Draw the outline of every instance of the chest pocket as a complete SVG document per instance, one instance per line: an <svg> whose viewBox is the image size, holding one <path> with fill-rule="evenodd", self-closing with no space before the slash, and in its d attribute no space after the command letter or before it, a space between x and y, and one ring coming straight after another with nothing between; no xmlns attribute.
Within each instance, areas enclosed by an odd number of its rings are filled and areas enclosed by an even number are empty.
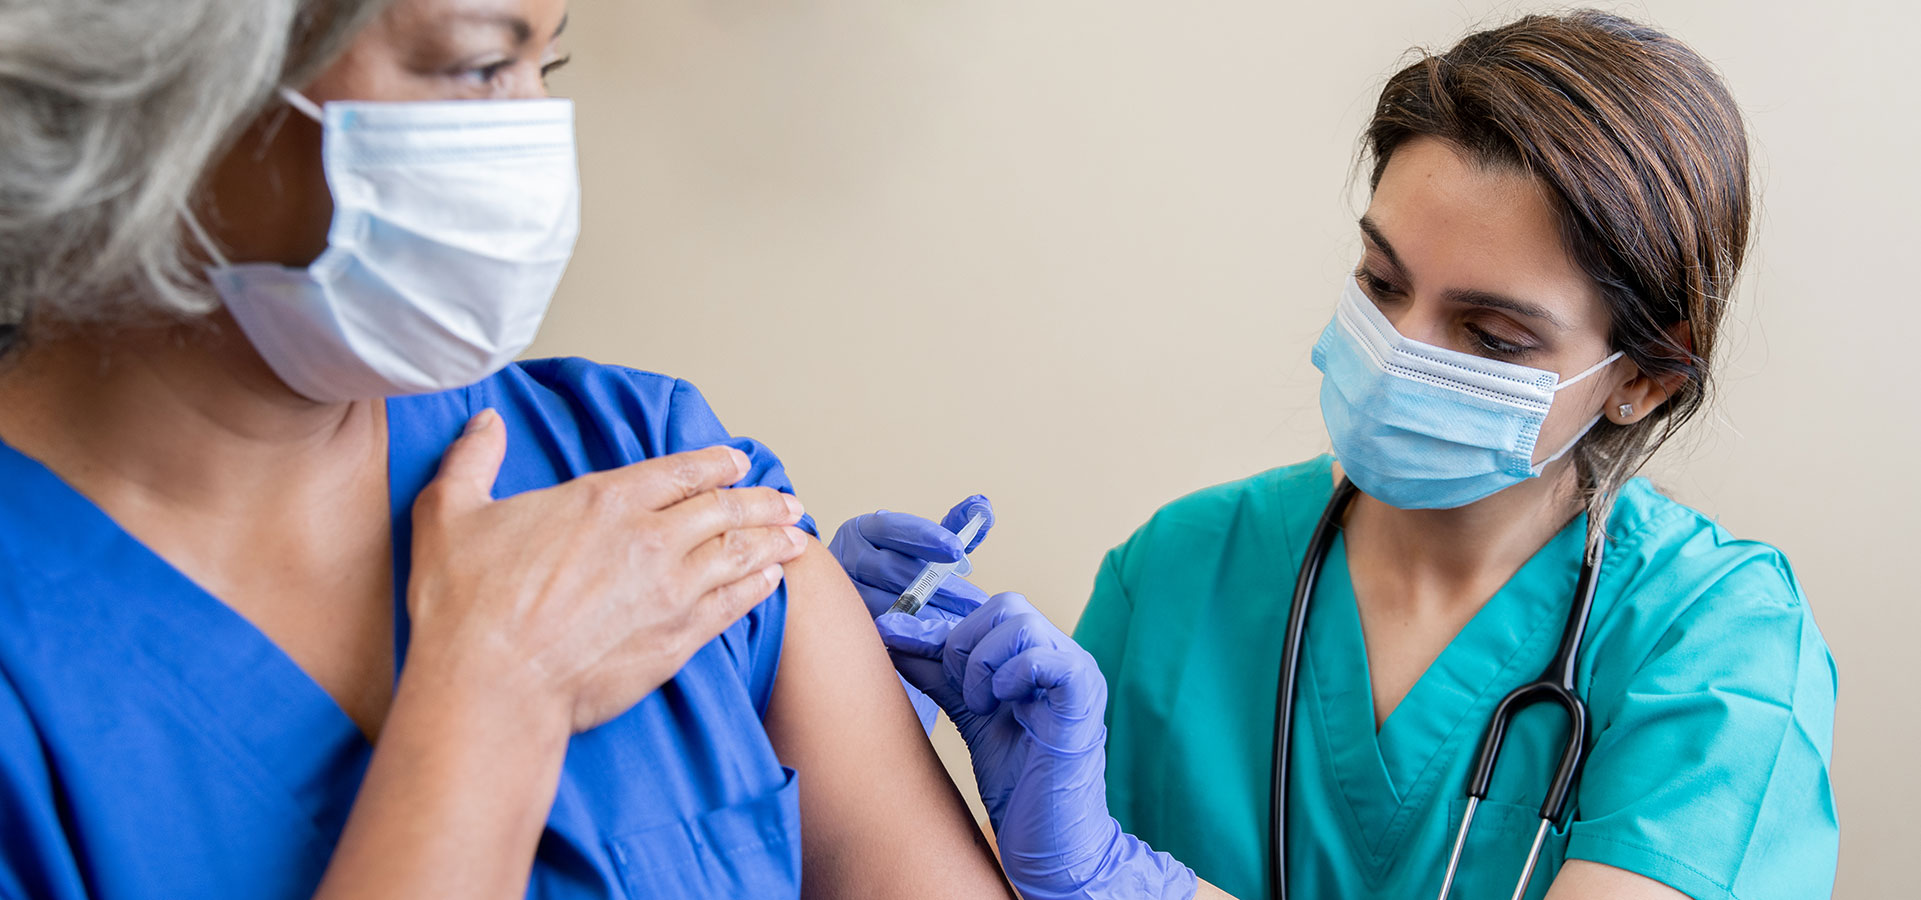
<svg viewBox="0 0 1921 900"><path fill-rule="evenodd" d="M800 896L800 859L797 773L783 766L784 784L771 793L726 807L711 810L690 819L659 825L609 839L609 848L629 897L656 900L707 900L718 897L795 898Z"/></svg>
<svg viewBox="0 0 1921 900"><path fill-rule="evenodd" d="M1540 822L1538 805L1524 805L1488 800L1479 804L1461 859L1451 895L1454 899L1512 897ZM1568 841L1568 831L1564 827L1549 829L1526 896L1529 900L1541 900L1560 867ZM1447 844L1443 852L1450 850L1468 799L1458 795L1451 803ZM1436 872L1437 883L1444 868Z"/></svg>

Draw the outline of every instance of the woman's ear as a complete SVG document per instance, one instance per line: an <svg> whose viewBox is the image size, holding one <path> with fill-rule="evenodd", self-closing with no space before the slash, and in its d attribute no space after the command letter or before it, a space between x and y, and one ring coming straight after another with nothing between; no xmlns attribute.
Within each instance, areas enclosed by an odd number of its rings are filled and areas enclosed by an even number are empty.
<svg viewBox="0 0 1921 900"><path fill-rule="evenodd" d="M1649 375L1637 366L1635 374L1611 393L1602 412L1609 420L1618 425L1631 425L1649 416L1687 382L1687 374L1678 371L1656 376ZM1692 328L1685 319L1669 327L1669 334L1673 341L1673 348L1689 358L1693 356Z"/></svg>

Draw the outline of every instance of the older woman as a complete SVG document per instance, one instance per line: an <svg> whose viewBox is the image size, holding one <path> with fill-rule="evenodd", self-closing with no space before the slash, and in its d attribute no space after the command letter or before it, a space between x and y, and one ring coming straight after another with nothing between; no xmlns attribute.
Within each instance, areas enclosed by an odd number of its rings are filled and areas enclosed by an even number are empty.
<svg viewBox="0 0 1921 900"><path fill-rule="evenodd" d="M570 104L544 96L566 10L558 0L39 0L0 6L0 642L0 897L794 897L861 897L1006 896L992 859L920 735L849 585L818 544L775 456L754 442L730 438L691 384L575 360L507 365L531 338L573 246L577 205Z"/></svg>

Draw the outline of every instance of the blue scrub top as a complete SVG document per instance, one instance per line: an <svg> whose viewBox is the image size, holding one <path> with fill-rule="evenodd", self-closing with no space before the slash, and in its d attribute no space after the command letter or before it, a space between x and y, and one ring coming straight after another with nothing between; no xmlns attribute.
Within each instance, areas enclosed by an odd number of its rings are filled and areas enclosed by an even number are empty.
<svg viewBox="0 0 1921 900"><path fill-rule="evenodd" d="M0 444L0 784L0 898L305 898L312 894L331 856L371 755L371 745L331 698L252 624L179 573L40 464ZM761 724L777 670L786 608L783 588L700 650L672 680L610 723L572 738L548 823L537 847L528 896L543 898L798 898L800 867L796 774L779 762ZM753 470L743 483L792 490L778 459L757 442L730 438L694 386L670 378L571 359L521 363L463 391L388 400L398 643L404 649L411 504L468 418L488 406L502 413L510 439L494 495L503 497L655 456L725 443L749 453Z"/></svg>
<svg viewBox="0 0 1921 900"><path fill-rule="evenodd" d="M1568 821L1551 832L1527 897L1541 898L1565 859L1590 860L1641 874L1700 900L1786 900L1828 895L1835 873L1838 832L1829 775L1836 685L1833 662L1784 557L1771 546L1739 539L1637 479L1623 489L1608 524L1609 544L1575 679L1592 713L1590 752ZM1109 802L1120 824L1242 900L1266 897L1273 726L1281 641L1295 579L1332 488L1331 459L1323 458L1198 492L1166 506L1105 560L1075 636L1096 658L1110 683ZM1540 676L1556 649L1576 585L1587 522L1581 515L1527 561L1445 648L1377 731L1365 643L1342 541L1328 554L1306 633L1294 732L1287 869L1292 897L1434 897L1464 808L1469 765L1495 704L1511 690ZM1545 705L1523 712L1511 729L1487 799L1478 809L1453 896L1509 897L1539 823L1538 811L1565 736L1565 715Z"/></svg>

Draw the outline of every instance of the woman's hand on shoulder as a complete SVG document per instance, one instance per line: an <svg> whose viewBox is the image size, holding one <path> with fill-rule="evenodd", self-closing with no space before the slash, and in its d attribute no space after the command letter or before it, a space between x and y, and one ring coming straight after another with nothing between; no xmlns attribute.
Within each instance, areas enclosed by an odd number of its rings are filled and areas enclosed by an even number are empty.
<svg viewBox="0 0 1921 900"><path fill-rule="evenodd" d="M542 717L563 717L573 731L584 731L619 715L670 678L703 646L765 598L780 584L783 564L797 558L813 540L795 526L803 512L798 499L769 488L726 488L748 474L746 455L725 446L664 456L497 501L490 494L505 452L506 429L491 409L476 416L444 456L440 471L415 503L412 571L406 603L413 623L408 666L431 665L464 684L477 684Z"/></svg>

